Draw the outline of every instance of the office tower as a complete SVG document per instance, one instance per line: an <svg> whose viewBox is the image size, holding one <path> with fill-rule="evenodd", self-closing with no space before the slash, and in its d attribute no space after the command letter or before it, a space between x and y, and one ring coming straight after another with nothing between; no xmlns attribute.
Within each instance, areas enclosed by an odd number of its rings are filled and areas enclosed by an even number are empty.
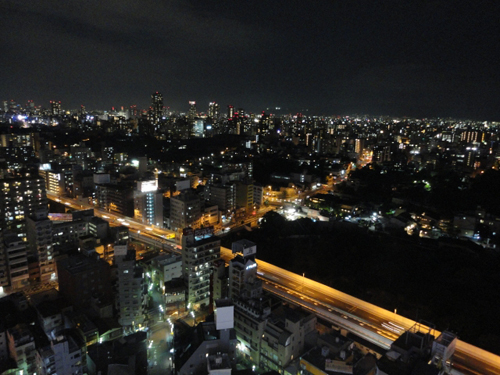
<svg viewBox="0 0 500 375"><path fill-rule="evenodd" d="M163 109L164 111L163 102L163 96L160 92L155 92L155 93L151 95L151 100L150 119L151 123L156 124L158 124L161 120L163 116Z"/></svg>
<svg viewBox="0 0 500 375"><path fill-rule="evenodd" d="M200 225L201 213L201 203L200 198L197 194L190 190L186 190L176 196L171 198L170 212L171 226L171 230L177 230L189 227L197 227Z"/></svg>
<svg viewBox="0 0 500 375"><path fill-rule="evenodd" d="M218 103L214 102L210 102L209 104L208 113L208 117L210 117L212 119L218 119L220 114L220 108Z"/></svg>
<svg viewBox="0 0 500 375"><path fill-rule="evenodd" d="M51 109L51 114L54 116L58 116L62 114L61 103L61 101L50 101Z"/></svg>
<svg viewBox="0 0 500 375"><path fill-rule="evenodd" d="M203 306L208 304L210 300L210 281L213 270L213 262L220 258L220 239L213 235L213 228L207 228L195 230L191 228L187 228L183 229L182 246L183 277L186 287L186 301L188 308L198 309Z"/></svg>
<svg viewBox="0 0 500 375"><path fill-rule="evenodd" d="M158 181L155 179L151 180L143 181L138 181L136 189L134 192L134 218L140 221L144 224L150 225L154 225L158 227L163 227L163 196L159 190L158 192Z"/></svg>
<svg viewBox="0 0 500 375"><path fill-rule="evenodd" d="M127 244L122 245L115 245L115 263L117 267L117 273L118 277L116 299L116 308L118 311L118 323L124 327L129 327L133 330L142 326L145 320L145 313L147 301L147 291L145 285L144 273L143 269L136 264L136 255L135 250L129 250Z"/></svg>
<svg viewBox="0 0 500 375"><path fill-rule="evenodd" d="M194 101L189 101L189 107L190 105L188 112L188 120L190 121L194 121L195 117L197 117L196 102Z"/></svg>
<svg viewBox="0 0 500 375"><path fill-rule="evenodd" d="M232 119L233 118L235 114L234 110L234 106L230 105L228 105L228 115L227 113L228 119Z"/></svg>

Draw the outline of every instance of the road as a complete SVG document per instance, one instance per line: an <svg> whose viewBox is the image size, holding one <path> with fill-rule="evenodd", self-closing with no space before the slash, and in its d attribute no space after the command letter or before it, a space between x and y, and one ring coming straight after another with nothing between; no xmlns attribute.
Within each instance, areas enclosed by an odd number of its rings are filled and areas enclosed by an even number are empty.
<svg viewBox="0 0 500 375"><path fill-rule="evenodd" d="M257 260L260 277L266 282L265 289L297 304L297 298L301 299L300 304L307 308L312 309L323 317L349 329L356 329L357 335L364 334L366 339L372 342L378 341L381 347L387 347L387 340L393 341L404 331L414 326L416 322L397 314L361 300L307 278L302 275L298 275L275 266L261 260ZM462 341L458 340L455 353L452 360L456 369L465 374L495 374L500 375L500 357L494 354L473 346ZM221 256L227 261L233 257L231 249L221 248ZM335 319L339 315L345 320L345 324L339 324L342 320ZM441 333L435 329L432 333L437 337ZM366 332L365 329L373 333Z"/></svg>
<svg viewBox="0 0 500 375"><path fill-rule="evenodd" d="M366 338L373 342L374 337L385 337L379 341L386 343L385 339L394 340L402 331L414 326L416 322L399 315L376 306L304 277L290 272L258 259L259 272L264 280L275 285L267 284L266 289L274 292L283 298L287 297L296 304L297 298L304 298L303 303L308 305L312 302L317 312L328 318L334 319L334 311L346 317L344 325L353 328L355 323L360 330L367 330L378 334ZM491 374L500 375L500 357L459 340L452 360L456 367L464 374ZM138 231L147 231L150 235L166 240L168 236L175 232L145 225L130 218L114 213L109 213L95 208L89 205L81 205L68 198L60 197L47 193L48 198L54 200L62 202L75 209L93 208L96 215L108 220L113 220L124 225L128 225L132 229ZM233 257L230 249L221 247L221 257L227 261ZM179 252L179 247L177 243L167 240L172 251ZM434 331L436 338L441 332Z"/></svg>

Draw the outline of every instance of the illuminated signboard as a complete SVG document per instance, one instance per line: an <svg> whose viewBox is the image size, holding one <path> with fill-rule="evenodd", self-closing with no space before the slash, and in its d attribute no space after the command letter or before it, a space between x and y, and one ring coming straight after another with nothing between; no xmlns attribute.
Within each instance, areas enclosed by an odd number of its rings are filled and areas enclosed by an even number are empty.
<svg viewBox="0 0 500 375"><path fill-rule="evenodd" d="M148 181L139 181L138 184L139 190L142 192L147 192L156 191L157 189L157 180L150 180Z"/></svg>

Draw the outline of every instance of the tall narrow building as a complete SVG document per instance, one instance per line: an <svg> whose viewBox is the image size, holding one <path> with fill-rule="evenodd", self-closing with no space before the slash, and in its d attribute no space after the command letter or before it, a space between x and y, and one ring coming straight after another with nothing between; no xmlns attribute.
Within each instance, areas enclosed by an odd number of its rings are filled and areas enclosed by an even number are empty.
<svg viewBox="0 0 500 375"><path fill-rule="evenodd" d="M138 181L136 190L134 192L134 218L140 221L144 224L150 225L154 225L158 227L163 227L163 195L158 191L156 178L155 180Z"/></svg>
<svg viewBox="0 0 500 375"><path fill-rule="evenodd" d="M163 109L164 111L163 102L163 95L157 91L151 95L150 121L153 124L158 124L161 120L163 116Z"/></svg>
<svg viewBox="0 0 500 375"><path fill-rule="evenodd" d="M118 323L124 327L129 327L132 331L141 326L144 322L146 317L145 315L147 300L147 293L143 269L136 264L136 257L135 250L129 250L127 244L122 245L115 245L115 263L117 267L118 280L117 285L116 304L116 308L118 312Z"/></svg>
<svg viewBox="0 0 500 375"><path fill-rule="evenodd" d="M189 228L185 228L183 232L182 244L183 277L186 287L186 301L188 308L198 309L204 306L208 306L210 299L210 281L213 271L213 263L220 258L220 239L213 235L213 227L196 230Z"/></svg>
<svg viewBox="0 0 500 375"><path fill-rule="evenodd" d="M56 278L56 272L55 255L53 245L53 224L47 215L47 210L41 209L33 215L26 219L27 238L30 248L30 253L34 256L37 261L40 272L40 278L43 283Z"/></svg>

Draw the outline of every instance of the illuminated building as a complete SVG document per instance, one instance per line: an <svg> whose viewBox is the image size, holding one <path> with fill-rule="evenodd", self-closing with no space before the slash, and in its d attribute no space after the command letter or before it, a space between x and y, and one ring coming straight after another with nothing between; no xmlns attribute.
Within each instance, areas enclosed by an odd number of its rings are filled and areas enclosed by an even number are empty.
<svg viewBox="0 0 500 375"><path fill-rule="evenodd" d="M160 92L155 92L155 93L151 95L151 107L149 113L149 119L152 124L158 124L161 120L163 116L163 109L164 111L163 103L163 96Z"/></svg>
<svg viewBox="0 0 500 375"><path fill-rule="evenodd" d="M154 225L158 227L163 227L163 195L158 190L158 181L154 179L152 180L142 181L138 181L136 189L134 192L134 218L148 225Z"/></svg>
<svg viewBox="0 0 500 375"><path fill-rule="evenodd" d="M218 119L220 114L220 108L218 103L214 102L210 102L209 104L208 113L208 117L210 117L212 119Z"/></svg>
<svg viewBox="0 0 500 375"><path fill-rule="evenodd" d="M474 142L478 143L483 142L485 138L485 134L481 131L474 130L468 129L462 133L460 137L461 141L464 141L468 143L472 143Z"/></svg>
<svg viewBox="0 0 500 375"><path fill-rule="evenodd" d="M61 103L61 101L50 101L51 109L51 114L54 116L58 116L62 114Z"/></svg>
<svg viewBox="0 0 500 375"><path fill-rule="evenodd" d="M227 115L228 119L232 119L234 116L235 115L234 106L230 105L228 105L228 111Z"/></svg>
<svg viewBox="0 0 500 375"><path fill-rule="evenodd" d="M47 168L47 166L43 165L39 172L40 174L45 180L46 191L50 192L59 196L72 196L73 186L73 166L67 164L65 165L55 165L51 168Z"/></svg>
<svg viewBox="0 0 500 375"><path fill-rule="evenodd" d="M213 262L220 258L220 239L213 235L213 227L194 230L190 228L183 229L182 244L183 279L186 286L186 302L188 307L197 309L204 305L208 305L210 298L210 281L213 270Z"/></svg>
<svg viewBox="0 0 500 375"><path fill-rule="evenodd" d="M44 178L38 177L28 177L0 179L0 224L6 229L19 234L24 233L25 221L26 217L33 215L39 208L47 209L47 201Z"/></svg>
<svg viewBox="0 0 500 375"><path fill-rule="evenodd" d="M188 119L190 122L194 121L195 117L197 116L196 103L195 101L189 101L189 102Z"/></svg>

